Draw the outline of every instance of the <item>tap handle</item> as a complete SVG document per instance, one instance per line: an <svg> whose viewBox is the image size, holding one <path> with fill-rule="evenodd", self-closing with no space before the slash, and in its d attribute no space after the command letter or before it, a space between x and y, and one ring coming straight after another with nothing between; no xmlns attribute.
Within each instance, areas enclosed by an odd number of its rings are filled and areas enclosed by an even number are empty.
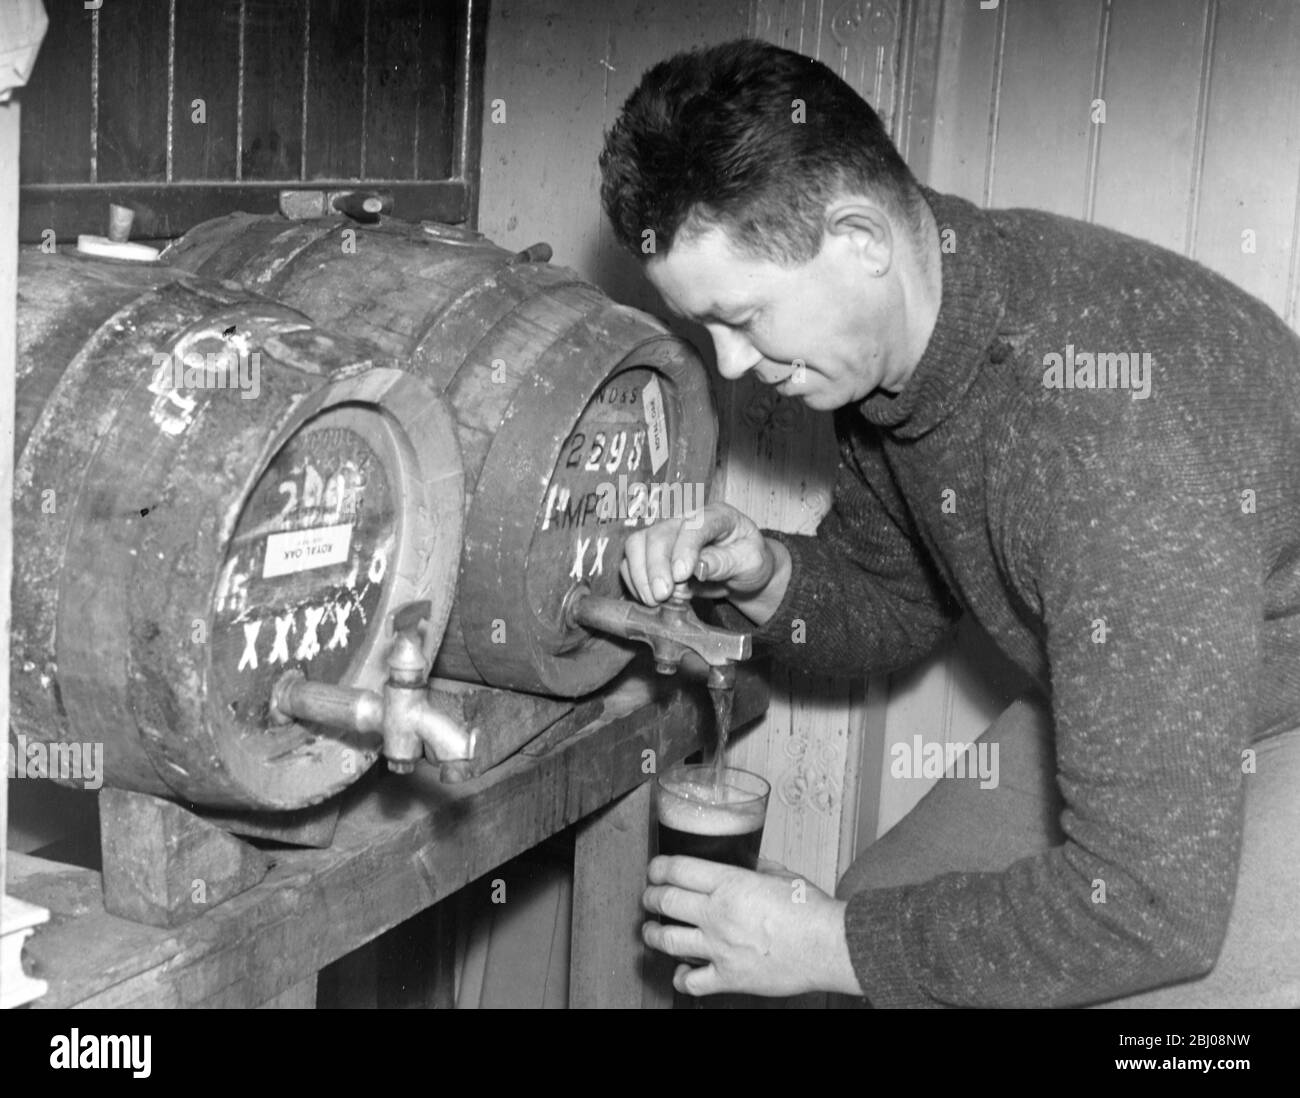
<svg viewBox="0 0 1300 1098"><path fill-rule="evenodd" d="M406 603L393 612L390 619L390 628L394 638L405 632L414 633L419 640L419 644L426 666L431 668L437 653L437 642L441 639L427 626L432 613L432 600L425 599Z"/></svg>

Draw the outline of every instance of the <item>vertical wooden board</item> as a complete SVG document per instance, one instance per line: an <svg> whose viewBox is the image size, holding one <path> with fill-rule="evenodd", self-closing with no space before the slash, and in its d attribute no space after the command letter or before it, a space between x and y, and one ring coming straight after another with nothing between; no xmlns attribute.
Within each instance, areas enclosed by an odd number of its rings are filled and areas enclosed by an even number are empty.
<svg viewBox="0 0 1300 1098"><path fill-rule="evenodd" d="M761 855L782 863L820 888L833 892L840 872L842 828L845 812L856 815L856 789L846 778L857 773L857 760L848 758L859 740L856 733L862 716L860 706L853 704L862 687L851 689L847 682L774 668L772 698L767 722L739 738L729 752L729 763L762 774L772 785Z"/></svg>
<svg viewBox="0 0 1300 1098"><path fill-rule="evenodd" d="M1289 0L1239 0L1218 5L1206 127L1203 173L1198 181L1199 207L1192 255L1286 315L1293 268L1300 150L1300 8ZM1243 250L1243 231L1255 232L1255 254Z"/></svg>
<svg viewBox="0 0 1300 1098"><path fill-rule="evenodd" d="M166 152L168 101L168 56L169 8L155 0L116 0L99 8L99 120L98 177L100 181L164 181L166 177Z"/></svg>
<svg viewBox="0 0 1300 1098"><path fill-rule="evenodd" d="M0 742L0 860L0 903L6 893L9 832L8 807L9 773L9 752L15 750L9 739L10 636L13 533L12 513L14 448L13 444L16 401L16 307L18 250L14 243L17 237L20 141L20 100L12 95L7 103L0 104L0 239L6 243L0 249L0 730L4 730Z"/></svg>
<svg viewBox="0 0 1300 1098"><path fill-rule="evenodd" d="M671 1003L671 968L668 972L667 992L662 981L663 970L640 941L640 925L647 919L641 903L652 846L653 806L653 781L648 781L576 826L569 989L570 1008L640 1008L645 994L651 1004ZM649 973L661 977L653 987L644 979Z"/></svg>
<svg viewBox="0 0 1300 1098"><path fill-rule="evenodd" d="M934 189L957 195L982 206L986 202L985 185L993 143L994 100L997 93L1006 13L1002 8L987 11L969 3L944 3L939 33L933 129L927 161L918 177Z"/></svg>
<svg viewBox="0 0 1300 1098"><path fill-rule="evenodd" d="M1005 0L1007 25L990 207L1030 206L1080 218L1086 213L1087 173L1091 125L1090 112L1095 76L1103 0L1074 0L1070 2L1030 3Z"/></svg>
<svg viewBox="0 0 1300 1098"><path fill-rule="evenodd" d="M302 93L304 58L303 52L306 9L296 1L271 5L247 5L244 38L243 120L241 157L243 180L299 178L302 148Z"/></svg>
<svg viewBox="0 0 1300 1098"><path fill-rule="evenodd" d="M834 60L821 56L821 35L826 16L827 0L753 0L751 16L751 36L822 60L835 69ZM831 0L831 9L839 8L840 2Z"/></svg>
<svg viewBox="0 0 1300 1098"><path fill-rule="evenodd" d="M914 737L920 736L923 744L973 743L1012 701L1031 688L1031 681L998 651L992 641L970 618L965 618L935 657L890 678L890 699L885 721L877 834L883 834L908 812L934 785L937 779L893 771L893 762L915 758Z"/></svg>
<svg viewBox="0 0 1300 1098"><path fill-rule="evenodd" d="M941 0L911 0L903 6L896 107L896 127L892 136L900 153L918 179L930 179L930 162L933 151L939 74L939 57L944 5Z"/></svg>
<svg viewBox="0 0 1300 1098"><path fill-rule="evenodd" d="M423 63L420 48L422 0L387 0L372 8L369 53L366 71L365 127L366 145L362 175L369 178L409 179L415 176L415 148L412 132L419 103Z"/></svg>
<svg viewBox="0 0 1300 1098"><path fill-rule="evenodd" d="M336 0L310 0L310 43L308 59L308 87L306 99L306 179L359 179L362 159L361 144L365 79L365 33L370 0L356 3L340 3Z"/></svg>
<svg viewBox="0 0 1300 1098"><path fill-rule="evenodd" d="M482 232L509 247L524 247L542 238L553 244L555 262L589 275L600 232L598 157L602 141L610 27L607 6L588 0L580 4L544 6L524 0L508 0L494 5L489 26L483 96L484 102L481 188L479 226Z"/></svg>
<svg viewBox="0 0 1300 1098"><path fill-rule="evenodd" d="M414 178L428 180L449 178L453 171L453 149L455 97L446 92L452 84L457 48L457 24L454 4L424 4L420 17L418 53L421 60L414 131L411 135L415 168Z"/></svg>
<svg viewBox="0 0 1300 1098"><path fill-rule="evenodd" d="M21 184L90 181L92 12L86 11L81 0L44 0L49 22L45 38L26 89L22 90L23 120L20 151Z"/></svg>
<svg viewBox="0 0 1300 1098"><path fill-rule="evenodd" d="M861 698L861 741L856 786L845 786L857 797L853 812L845 814L845 831L842 835L838 876L842 877L860 853L873 843L880 833L881 799L885 761L890 693L889 676L876 676L865 683ZM851 822L852 832L846 833Z"/></svg>
<svg viewBox="0 0 1300 1098"><path fill-rule="evenodd" d="M743 36L749 21L749 5L743 0L644 0L636 3L622 0L610 14L610 42L603 130L609 129L647 69L681 51L714 45ZM656 293L643 276L639 260L618 248L603 212L599 212L600 232L592 264L593 278L606 292L621 302L662 315L666 312ZM709 343L707 335L700 328L695 342Z"/></svg>
<svg viewBox="0 0 1300 1098"><path fill-rule="evenodd" d="M172 109L174 180L236 179L236 114L238 94L238 60L240 33L240 0L176 0L175 55L184 62L176 65ZM194 121L198 111L203 122Z"/></svg>
<svg viewBox="0 0 1300 1098"><path fill-rule="evenodd" d="M1103 97L1106 104L1106 119L1100 131L1094 221L1181 252L1185 245L1190 195L1188 185L1195 160L1197 115L1205 26L1204 4L1170 5L1162 0L1123 0L1113 6Z"/></svg>

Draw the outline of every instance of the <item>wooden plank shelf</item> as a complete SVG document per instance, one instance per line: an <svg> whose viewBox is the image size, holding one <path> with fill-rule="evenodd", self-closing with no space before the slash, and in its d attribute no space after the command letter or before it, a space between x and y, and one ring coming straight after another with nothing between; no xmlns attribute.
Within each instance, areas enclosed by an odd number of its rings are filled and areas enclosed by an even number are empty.
<svg viewBox="0 0 1300 1098"><path fill-rule="evenodd" d="M10 893L51 910L51 920L26 946L28 969L50 985L37 1007L255 1007L263 1005L304 1005L321 969L536 844L629 793L645 782L644 752L653 750L656 767L668 766L713 740L712 713L701 670L685 668L677 678L659 679L640 662L600 695L601 716L561 740L545 735L482 776L460 785L441 785L428 765L400 778L377 768L340 797L340 818L332 846L326 849L267 849L272 866L261 882L180 927L160 928L129 921L105 912L100 872L15 854L9 868ZM575 946L575 967L584 955L607 956L611 949L641 950L630 904L627 927L588 917L580 905L600 902L600 889L587 888L575 901L575 926L589 928ZM759 669L749 666L738 677L735 719L738 728L761 717L768 704L767 684ZM644 836L635 846L648 857L651 829L647 810L633 822ZM624 831L612 838L625 858L633 845ZM586 855L601 858L588 841Z"/></svg>

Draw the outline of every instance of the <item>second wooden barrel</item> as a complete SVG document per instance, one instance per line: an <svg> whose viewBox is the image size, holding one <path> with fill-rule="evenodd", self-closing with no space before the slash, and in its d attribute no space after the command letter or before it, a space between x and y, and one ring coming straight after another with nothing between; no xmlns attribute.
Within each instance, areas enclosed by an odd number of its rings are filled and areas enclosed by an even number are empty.
<svg viewBox="0 0 1300 1098"><path fill-rule="evenodd" d="M394 610L415 599L432 599L430 651L446 626L459 556L463 507L462 473L453 422L441 398L411 373L377 360L375 348L324 331L292 308L158 264L136 264L64 255L23 254L19 267L12 679L13 725L25 754L44 760L49 777L87 780L67 771L73 752L101 751L104 783L214 807L288 810L319 802L354 781L377 758L378 740L267 720L271 684L294 667L313 680L379 688L386 676L387 623Z"/></svg>
<svg viewBox="0 0 1300 1098"><path fill-rule="evenodd" d="M442 225L389 220L369 227L335 219L303 221L235 214L199 225L165 253L166 261L210 277L233 279L399 356L446 397L456 419L466 472L465 540L455 605L435 670L438 674L531 692L575 696L599 688L627 664L635 646L565 627L560 607L573 584L584 582L597 594L619 597L623 542L633 528L702 505L714 469L717 429L706 369L694 349L644 313L619 305L571 271L546 264L549 248L511 254L472 232Z"/></svg>

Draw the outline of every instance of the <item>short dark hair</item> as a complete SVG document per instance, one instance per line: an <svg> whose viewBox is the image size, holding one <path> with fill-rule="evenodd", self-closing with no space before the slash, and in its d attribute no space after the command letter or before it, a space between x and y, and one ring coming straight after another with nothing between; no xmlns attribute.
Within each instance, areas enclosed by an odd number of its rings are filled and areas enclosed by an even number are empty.
<svg viewBox="0 0 1300 1098"><path fill-rule="evenodd" d="M806 56L754 39L744 39L676 55L650 68L624 104L600 154L602 204L621 246L647 260L643 233L652 229L655 252L666 253L679 233L691 234L713 223L723 227L741 250L785 264L810 261L820 250L826 206L845 191L865 193L915 229L923 199L913 174L899 155L876 112L827 66ZM797 99L803 101L802 121L796 121Z"/></svg>

